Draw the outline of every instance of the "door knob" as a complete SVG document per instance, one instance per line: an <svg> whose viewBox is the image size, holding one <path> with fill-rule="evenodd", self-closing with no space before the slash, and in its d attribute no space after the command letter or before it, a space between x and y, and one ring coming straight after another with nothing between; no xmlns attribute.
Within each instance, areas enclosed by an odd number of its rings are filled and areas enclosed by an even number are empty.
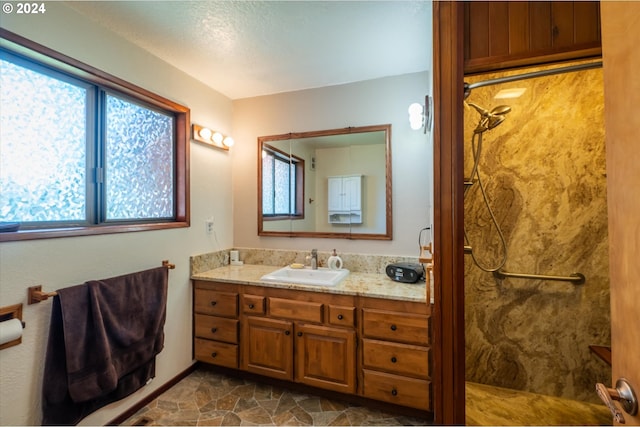
<svg viewBox="0 0 640 427"><path fill-rule="evenodd" d="M617 408L613 402L613 400L619 401L624 411L631 415L636 415L638 411L638 402L634 391L626 379L622 378L616 381L616 388L607 388L603 383L596 383L596 392L601 399L607 406L618 423L625 424L624 414Z"/></svg>

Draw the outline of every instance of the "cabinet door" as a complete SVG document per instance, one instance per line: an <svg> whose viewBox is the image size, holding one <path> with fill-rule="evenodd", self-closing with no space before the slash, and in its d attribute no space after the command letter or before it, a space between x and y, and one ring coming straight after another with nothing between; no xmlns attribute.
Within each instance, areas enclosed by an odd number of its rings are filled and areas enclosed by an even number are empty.
<svg viewBox="0 0 640 427"><path fill-rule="evenodd" d="M343 189L345 196L345 209L349 211L361 211L361 191L362 185L360 176L355 176L353 177L347 177L343 178Z"/></svg>
<svg viewBox="0 0 640 427"><path fill-rule="evenodd" d="M599 1L466 1L465 6L465 28L464 45L465 73L473 73L580 58L601 56L600 22Z"/></svg>
<svg viewBox="0 0 640 427"><path fill-rule="evenodd" d="M356 362L355 331L314 325L297 323L295 327L296 336L295 351L296 374L295 381L317 387L345 393L355 393L356 387L356 379L355 368Z"/></svg>
<svg viewBox="0 0 640 427"><path fill-rule="evenodd" d="M293 380L293 323L288 321L248 316L243 325L243 337L241 342L242 350L242 368L248 371L280 379Z"/></svg>
<svg viewBox="0 0 640 427"><path fill-rule="evenodd" d="M344 199L344 195L342 182L342 178L338 177L329 177L328 180L328 211L344 211L345 209L343 201Z"/></svg>

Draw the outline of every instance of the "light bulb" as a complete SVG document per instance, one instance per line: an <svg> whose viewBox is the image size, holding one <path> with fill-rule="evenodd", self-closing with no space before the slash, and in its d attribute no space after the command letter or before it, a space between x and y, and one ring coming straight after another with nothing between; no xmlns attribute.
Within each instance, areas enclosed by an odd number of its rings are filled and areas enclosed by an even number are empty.
<svg viewBox="0 0 640 427"><path fill-rule="evenodd" d="M413 103L409 106L408 111L409 115L411 116L416 115L420 115L422 114L424 110L422 105L418 103Z"/></svg>
<svg viewBox="0 0 640 427"><path fill-rule="evenodd" d="M424 123L424 119L422 115L414 115L409 117L410 125L410 126L412 130L418 130L422 127Z"/></svg>
<svg viewBox="0 0 640 427"><path fill-rule="evenodd" d="M420 129L424 124L424 116L423 114L424 108L421 104L417 103L412 103L408 109L410 125L411 129L416 130Z"/></svg>
<svg viewBox="0 0 640 427"><path fill-rule="evenodd" d="M232 137L228 136L223 140L223 144L228 147L232 147L233 146L235 142Z"/></svg>
<svg viewBox="0 0 640 427"><path fill-rule="evenodd" d="M212 131L208 128L201 128L198 132L199 136L205 140L210 138L212 134Z"/></svg>
<svg viewBox="0 0 640 427"><path fill-rule="evenodd" d="M215 132L211 138L214 142L218 144L222 143L223 139L223 135L221 133L217 132Z"/></svg>

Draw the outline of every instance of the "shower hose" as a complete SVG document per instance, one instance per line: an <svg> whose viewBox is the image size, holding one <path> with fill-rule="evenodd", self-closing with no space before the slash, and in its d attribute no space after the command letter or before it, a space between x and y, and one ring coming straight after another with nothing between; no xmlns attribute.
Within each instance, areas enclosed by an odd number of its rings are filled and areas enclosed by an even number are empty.
<svg viewBox="0 0 640 427"><path fill-rule="evenodd" d="M474 182L475 177L480 189L485 205L493 223L495 226L500 240L503 251L503 256L496 266L486 266L481 264L478 260L472 248L470 254L477 267L486 272L494 272L499 270L505 265L507 258L507 245L503 233L491 208L478 168L481 156L483 134L485 130L478 132L474 132L471 142L473 158L474 162L472 172L468 182ZM465 224L464 231L465 244L470 245L470 243ZM469 186L467 186L464 191L465 197ZM476 143L476 136L477 138L477 146Z"/></svg>

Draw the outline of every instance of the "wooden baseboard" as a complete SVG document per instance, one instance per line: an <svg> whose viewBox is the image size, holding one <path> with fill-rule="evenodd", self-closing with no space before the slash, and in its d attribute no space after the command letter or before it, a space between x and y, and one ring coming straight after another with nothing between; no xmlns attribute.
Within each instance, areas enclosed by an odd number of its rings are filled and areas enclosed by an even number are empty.
<svg viewBox="0 0 640 427"><path fill-rule="evenodd" d="M105 425L111 426L115 425L119 425L135 414L139 410L151 402L193 372L198 367L198 362L196 362L161 386L123 413L118 416Z"/></svg>

